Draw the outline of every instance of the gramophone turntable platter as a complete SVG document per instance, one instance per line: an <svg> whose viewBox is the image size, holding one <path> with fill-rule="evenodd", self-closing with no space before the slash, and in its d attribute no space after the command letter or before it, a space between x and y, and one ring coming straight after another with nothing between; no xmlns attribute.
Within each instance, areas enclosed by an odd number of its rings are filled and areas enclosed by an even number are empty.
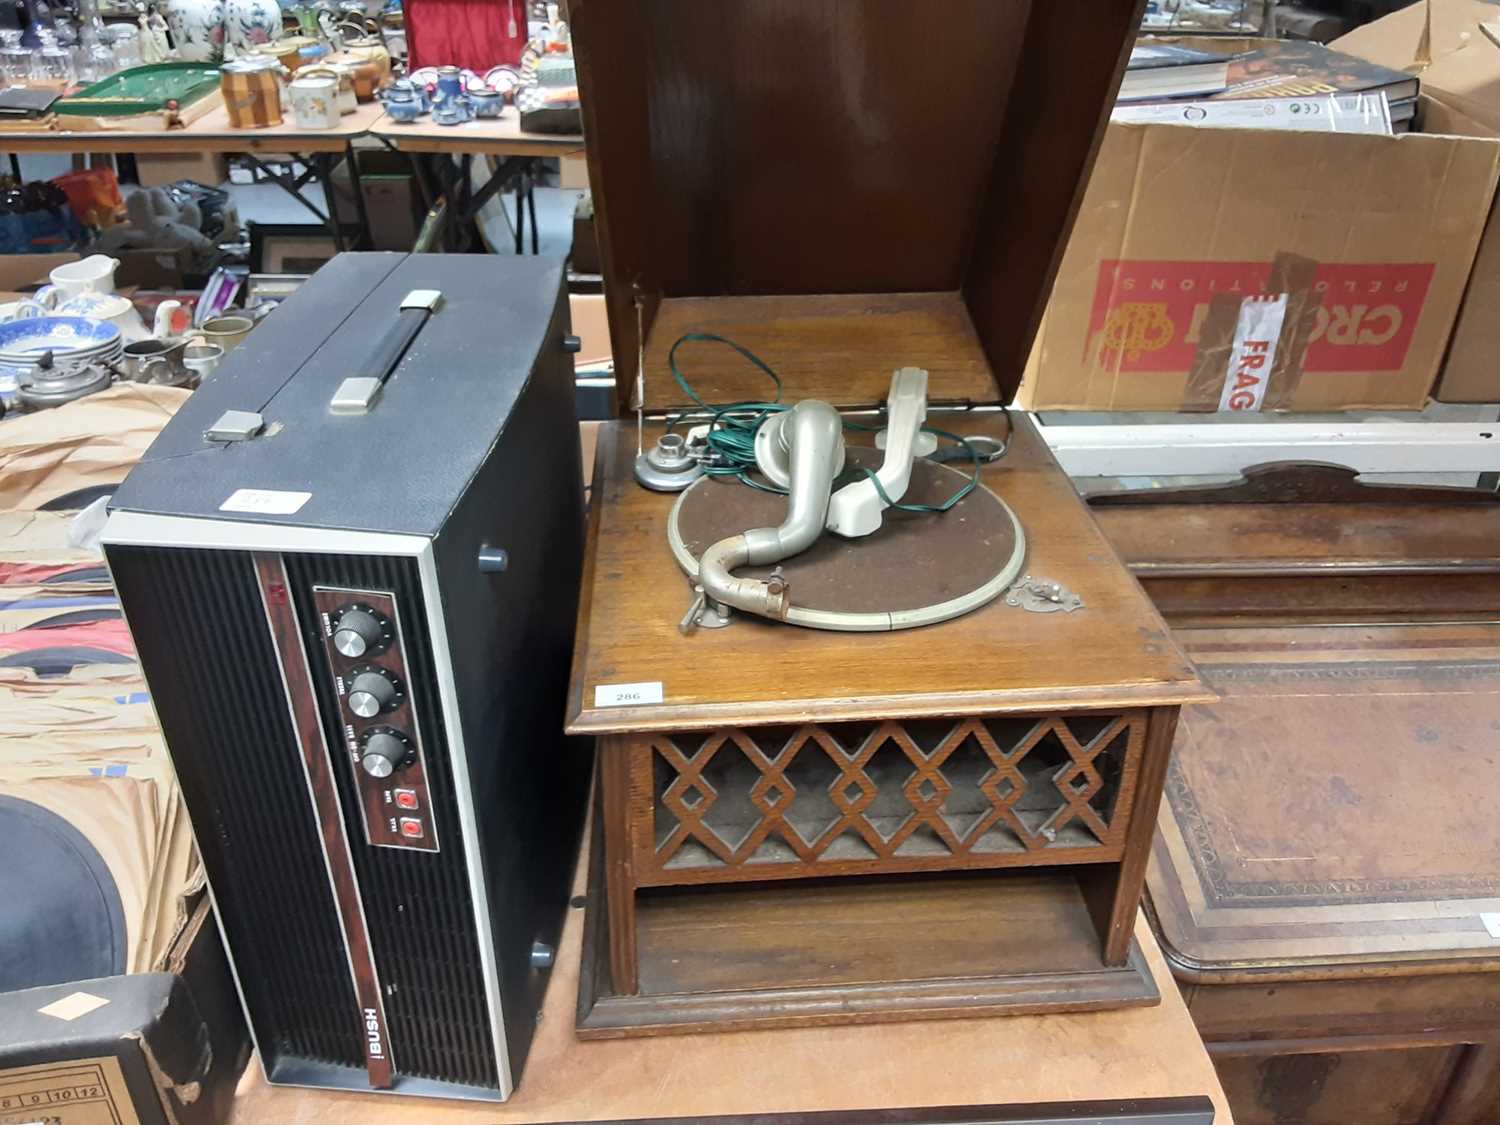
<svg viewBox="0 0 1500 1125"><path fill-rule="evenodd" d="M778 564L796 607L789 623L841 631L883 631L915 627L951 619L988 603L1015 582L1025 561L1025 540L1018 520L997 495L980 485L946 513L911 513L888 509L880 531L856 540L825 533L808 549ZM698 558L708 545L752 527L777 526L786 515L786 496L749 487L733 478L704 477L682 493L672 511L667 536L679 566L690 576L696 575ZM948 465L918 458L903 503L940 505L965 484L969 474ZM882 453L870 447L848 447L846 463L875 469ZM735 572L745 577L768 578L775 567L743 566Z"/></svg>

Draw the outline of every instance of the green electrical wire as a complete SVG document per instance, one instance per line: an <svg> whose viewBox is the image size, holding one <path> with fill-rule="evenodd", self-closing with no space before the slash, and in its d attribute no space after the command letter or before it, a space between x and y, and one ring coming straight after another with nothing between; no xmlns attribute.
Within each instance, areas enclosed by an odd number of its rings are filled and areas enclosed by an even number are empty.
<svg viewBox="0 0 1500 1125"><path fill-rule="evenodd" d="M756 467L754 437L759 428L771 415L790 409L781 400L783 389L782 379L758 356L731 340L714 334L693 332L684 334L675 341L668 353L668 364L674 379L691 400L710 414L711 422L706 442L714 457L704 465L705 475L735 477L748 486L764 491L781 492L752 479L748 472ZM749 401L720 406L709 404L701 398L678 367L677 352L683 344L693 342L717 343L731 348L769 377L775 385L775 397L770 403Z"/></svg>
<svg viewBox="0 0 1500 1125"><path fill-rule="evenodd" d="M679 337L668 351L668 366L679 387L696 404L711 416L710 428L705 440L713 456L704 466L705 475L732 477L757 490L780 493L785 491L762 483L749 476L757 466L754 445L756 431L773 415L791 409L782 400L784 386L780 375L750 350L725 337L709 333L689 332ZM747 401L724 405L709 404L699 396L677 364L677 351L684 343L713 343L727 346L765 374L776 387L772 401ZM890 509L912 513L943 513L953 508L978 487L984 459L965 437L924 425L923 432L954 442L971 460L974 474L960 489L942 503L933 505L892 502L874 471L862 466L858 467L873 484L882 502ZM872 432L878 428L843 420L845 429ZM669 431L680 418L668 426Z"/></svg>

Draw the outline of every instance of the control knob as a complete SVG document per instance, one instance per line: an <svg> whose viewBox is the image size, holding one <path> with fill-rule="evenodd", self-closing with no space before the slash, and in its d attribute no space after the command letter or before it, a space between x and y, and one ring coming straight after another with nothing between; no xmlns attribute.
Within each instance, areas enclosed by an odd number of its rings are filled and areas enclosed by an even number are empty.
<svg viewBox="0 0 1500 1125"><path fill-rule="evenodd" d="M360 718L372 718L391 707L399 698L399 686L392 675L380 668L366 668L359 671L353 678L348 691L348 704L351 711Z"/></svg>
<svg viewBox="0 0 1500 1125"><path fill-rule="evenodd" d="M378 614L366 607L354 606L342 610L335 623L333 637L334 647L347 658L357 658L383 648L388 638L385 623Z"/></svg>
<svg viewBox="0 0 1500 1125"><path fill-rule="evenodd" d="M406 764L410 751L409 743L401 734L389 729L381 729L368 734L363 741L361 748L361 764L366 773L379 780L388 777L397 769Z"/></svg>

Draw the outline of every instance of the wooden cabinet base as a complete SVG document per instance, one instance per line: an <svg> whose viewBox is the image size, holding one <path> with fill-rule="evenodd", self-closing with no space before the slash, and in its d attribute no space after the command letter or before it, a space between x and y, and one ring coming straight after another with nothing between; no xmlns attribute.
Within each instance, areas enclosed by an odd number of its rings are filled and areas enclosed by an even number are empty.
<svg viewBox="0 0 1500 1125"><path fill-rule="evenodd" d="M619 994L610 976L607 908L602 893L590 896L586 915L577 1032L584 1039L741 1029L1087 1010L1155 1004L1160 998L1134 941L1122 966L1107 967L1078 880L1072 873L1049 871L796 882L642 892L636 899L636 952L639 987L635 995ZM598 855L591 886L601 887Z"/></svg>

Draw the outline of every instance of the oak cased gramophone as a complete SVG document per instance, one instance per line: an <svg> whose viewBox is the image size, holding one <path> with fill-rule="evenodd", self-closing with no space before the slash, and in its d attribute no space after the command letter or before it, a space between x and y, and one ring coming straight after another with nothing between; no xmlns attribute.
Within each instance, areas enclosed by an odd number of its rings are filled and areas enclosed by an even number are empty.
<svg viewBox="0 0 1500 1125"><path fill-rule="evenodd" d="M574 0L571 7L622 417L600 433L569 712L569 731L600 736L598 807L577 1028L584 1037L1151 1004L1157 995L1130 939L1177 712L1204 689L1029 422L1000 410L1015 389L1142 10L1137 2L973 0L931 9L866 0L754 1L705 8L653 0ZM880 533L838 546L885 599L860 627L895 630L912 587L940 597L962 570L1021 548L1023 566L1005 593L940 623L901 631L829 632L742 612L706 613L678 532L677 499L636 483L636 458L686 410L766 398L768 386L745 350L776 374L781 405L817 399L842 411L851 454L878 429L893 371L924 370L929 426L1007 452L976 472L978 486L1004 502L1022 533L981 535L960 505L942 514L892 513ZM729 477L693 484L719 510L760 494ZM807 591L791 561L768 581L772 608ZM869 566L865 543L900 544L894 566Z"/></svg>

